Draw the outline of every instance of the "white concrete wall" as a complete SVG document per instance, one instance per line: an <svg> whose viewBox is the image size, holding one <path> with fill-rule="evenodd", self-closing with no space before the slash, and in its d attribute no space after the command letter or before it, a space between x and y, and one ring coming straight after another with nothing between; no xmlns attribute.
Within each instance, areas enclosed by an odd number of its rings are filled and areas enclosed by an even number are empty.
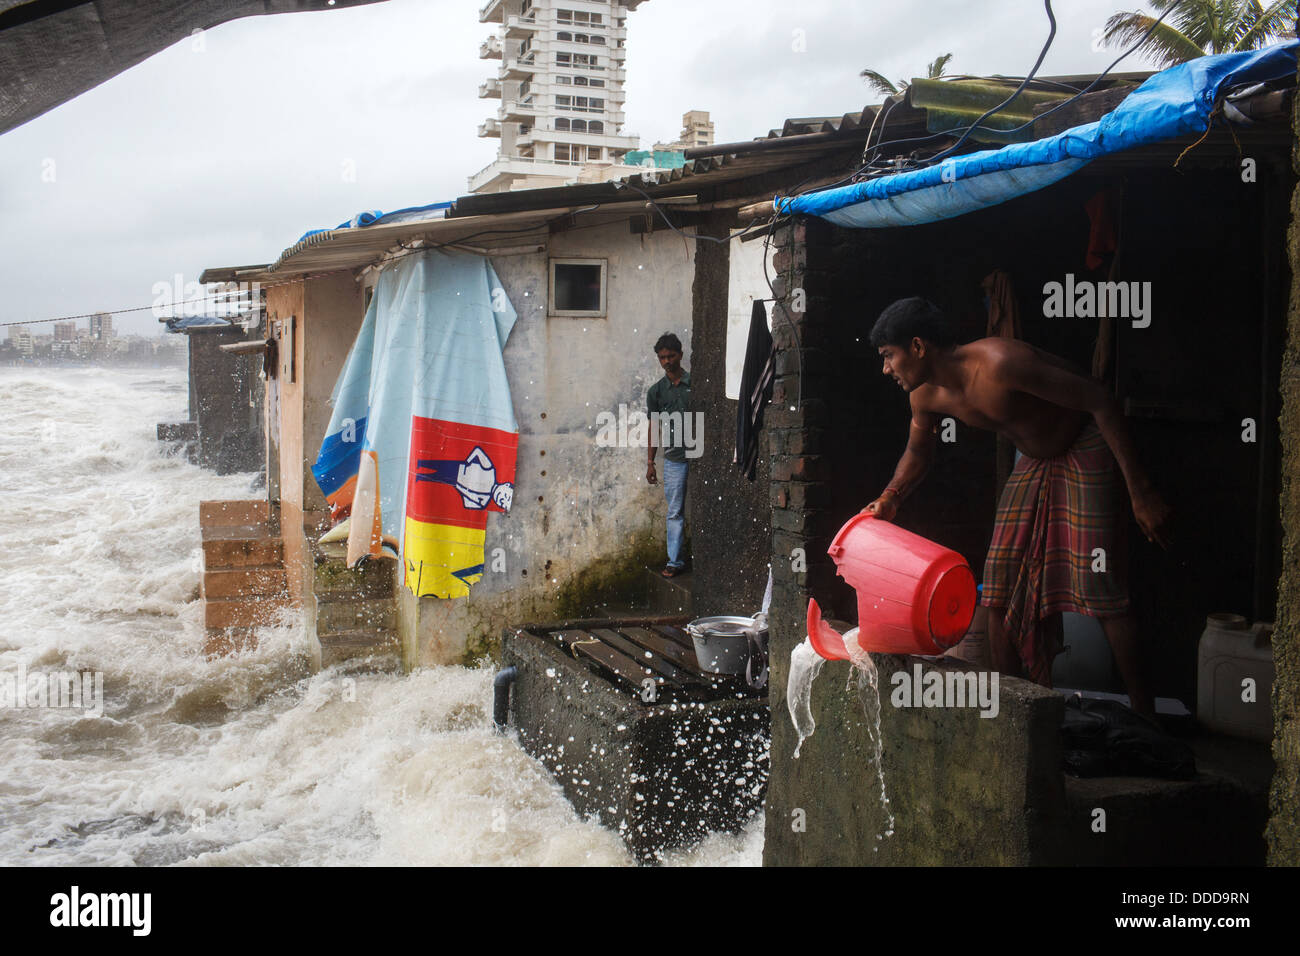
<svg viewBox="0 0 1300 956"><path fill-rule="evenodd" d="M646 389L662 375L652 348L660 333L673 330L682 340L689 370L694 243L670 231L632 236L626 222L598 228L580 229L551 236L548 253L494 258L492 262L519 317L504 352L521 436L512 512L489 516L485 546L487 571L468 598L446 601L430 598L419 600L418 622L405 650L408 665L456 662L488 637L495 639L503 626L553 617L557 597L581 575L616 565L634 549L658 541L658 561L664 560L665 505L661 488L645 484L645 448L597 448L597 416L602 410L617 414L620 402L644 411ZM547 317L548 262L550 257L607 259L607 318L584 319ZM492 570L497 548L504 551L505 570Z"/></svg>
<svg viewBox="0 0 1300 956"><path fill-rule="evenodd" d="M756 298L765 299L771 295L763 270L764 242L761 238L745 242L734 238L730 244L730 257L726 375L726 398L738 399L753 303ZM769 250L768 256L768 277L775 278L777 273L771 266ZM772 322L772 304L768 302L769 330Z"/></svg>

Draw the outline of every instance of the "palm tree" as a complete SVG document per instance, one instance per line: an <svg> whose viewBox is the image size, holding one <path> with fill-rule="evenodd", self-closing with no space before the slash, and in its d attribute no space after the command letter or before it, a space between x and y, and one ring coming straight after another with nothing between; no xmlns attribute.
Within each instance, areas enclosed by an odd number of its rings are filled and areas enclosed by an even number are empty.
<svg viewBox="0 0 1300 956"><path fill-rule="evenodd" d="M897 85L891 82L880 73L870 69L865 69L859 74L867 80L870 86L884 96L896 95L906 90L909 85L906 81L900 81ZM938 57L927 66L927 78L934 79L939 78L945 75L947 66L953 55L952 53L947 53ZM1293 5L1296 0L1291 0Z"/></svg>
<svg viewBox="0 0 1300 956"><path fill-rule="evenodd" d="M1174 8L1168 16L1138 48L1164 68L1205 55L1244 51L1266 46L1280 37L1293 35L1298 0L1277 0L1266 5L1256 0L1149 0L1158 14ZM1116 13L1107 20L1105 37L1109 45L1113 39L1122 48L1142 38L1156 21L1155 17L1135 11Z"/></svg>

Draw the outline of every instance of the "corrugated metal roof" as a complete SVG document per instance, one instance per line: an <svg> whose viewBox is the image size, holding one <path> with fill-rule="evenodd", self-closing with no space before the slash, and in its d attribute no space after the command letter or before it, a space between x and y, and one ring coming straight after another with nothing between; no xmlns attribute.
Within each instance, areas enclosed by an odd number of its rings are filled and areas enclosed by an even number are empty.
<svg viewBox="0 0 1300 956"><path fill-rule="evenodd" d="M630 186L657 201L692 195L705 202L720 191L766 174L805 165L814 160L860 149L875 124L872 142L905 139L964 125L1009 95L1019 82L1018 78L959 77L941 81L915 81L906 98L895 102L886 115L884 104L869 105L858 111L834 116L793 117L756 140L711 147L721 153L687 160L681 168L658 172L652 184L635 173L621 180L497 193L473 194L458 198L445 220L327 231L308 236L284 251L264 276L269 279L343 268L358 268L378 261L390 250L421 237L435 243L473 242L482 246L519 244L533 237L521 230L532 224L540 230L551 217L582 212L584 222L621 220L645 209L643 197L628 201ZM1063 100L1069 92L1043 92L1053 84L1085 88L1095 76L1046 77L1014 105L1010 126L1034 119L1033 111ZM1097 89L1139 82L1151 73L1110 74ZM825 134L815 142L797 140L812 134ZM727 150L759 145L759 149L740 153ZM931 112L942 120L931 125Z"/></svg>
<svg viewBox="0 0 1300 956"><path fill-rule="evenodd" d="M267 271L268 280L341 269L355 269L377 262L387 253L417 240L438 244L470 243L483 248L515 246L546 238L548 221L578 212L583 212L583 223L626 220L629 213L645 211L644 199L627 200L616 201L590 211L589 204L557 206L549 208L479 216L469 216L374 226L358 229L330 230L308 236L286 249Z"/></svg>

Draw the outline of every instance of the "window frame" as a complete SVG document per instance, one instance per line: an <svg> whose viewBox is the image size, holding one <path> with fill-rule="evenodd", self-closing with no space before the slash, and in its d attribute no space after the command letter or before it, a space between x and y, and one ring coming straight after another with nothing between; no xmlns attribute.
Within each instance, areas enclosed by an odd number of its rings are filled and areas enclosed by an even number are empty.
<svg viewBox="0 0 1300 956"><path fill-rule="evenodd" d="M598 258L556 257L548 261L548 317L565 318L608 318L608 259ZM555 297L557 283L556 278L556 268L561 265L600 266L600 304L598 310L561 310L556 308Z"/></svg>

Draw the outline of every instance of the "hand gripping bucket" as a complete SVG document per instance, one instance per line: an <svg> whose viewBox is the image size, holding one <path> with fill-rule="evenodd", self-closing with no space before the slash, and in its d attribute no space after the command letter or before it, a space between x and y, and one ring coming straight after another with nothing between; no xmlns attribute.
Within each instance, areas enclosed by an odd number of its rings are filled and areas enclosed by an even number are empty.
<svg viewBox="0 0 1300 956"><path fill-rule="evenodd" d="M857 642L863 651L896 654L938 655L961 640L969 628L976 605L976 584L971 570L959 554L869 514L857 515L842 527L828 550L841 577L857 591L859 619ZM842 635L825 623L815 599L808 606L808 638L819 655L827 659L851 659Z"/></svg>

